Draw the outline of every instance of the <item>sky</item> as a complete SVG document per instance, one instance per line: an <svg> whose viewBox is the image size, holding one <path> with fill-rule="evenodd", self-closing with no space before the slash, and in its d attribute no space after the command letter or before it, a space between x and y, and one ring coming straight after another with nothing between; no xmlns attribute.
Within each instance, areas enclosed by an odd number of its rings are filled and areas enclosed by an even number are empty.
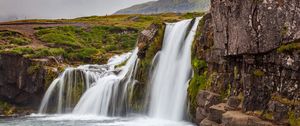
<svg viewBox="0 0 300 126"><path fill-rule="evenodd" d="M0 0L0 21L11 20L22 19L51 18L57 19L64 18L72 18L86 16L97 15L101 15L112 14L118 10L137 4L146 2L155 0Z"/></svg>

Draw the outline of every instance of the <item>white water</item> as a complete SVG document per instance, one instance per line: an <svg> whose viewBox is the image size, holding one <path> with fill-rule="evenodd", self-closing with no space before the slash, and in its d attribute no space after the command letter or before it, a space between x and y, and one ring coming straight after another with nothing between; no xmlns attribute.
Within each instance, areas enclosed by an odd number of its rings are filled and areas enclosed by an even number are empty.
<svg viewBox="0 0 300 126"><path fill-rule="evenodd" d="M133 84L134 82L133 77L134 79L133 73L134 75L134 69L137 63L137 54L138 50L136 48L125 66L124 67L119 74L110 74L106 76L100 78L95 82L95 86L86 91L86 92L81 98L77 105L75 107L73 111L74 114L90 114L106 116L109 115L118 115L122 114L124 102L125 102L128 91L128 85ZM124 80L123 85L119 85L123 82Z"/></svg>
<svg viewBox="0 0 300 126"><path fill-rule="evenodd" d="M118 96L126 95L126 91L123 93L117 94L118 92L119 85L126 75L132 76L133 72L133 69L137 59L136 52L137 54L137 48L131 53L127 53L120 56L115 56L110 59L106 65L83 65L76 68L67 68L59 77L55 79L49 87L45 94L40 107L39 113L56 113L60 114L65 113L88 114L104 115L108 115L109 107L116 103L110 100L116 100ZM120 64L126 61L130 57L125 66L116 70L115 66ZM48 110L48 104L50 100L52 105L56 106L55 110ZM126 81L123 85L128 86L132 81L132 79L125 79ZM126 87L122 89L127 90ZM111 110L114 112L117 110ZM84 95L81 97L82 93Z"/></svg>
<svg viewBox="0 0 300 126"><path fill-rule="evenodd" d="M185 114L186 104L187 88L188 84L187 83L190 77L191 71L191 48L196 32L197 28L200 18L197 18L194 24L191 20L185 20L177 23L173 23L167 24L162 50L159 54L159 58L155 66L151 81L151 85L152 87L151 92L150 111L150 115L156 118L172 120L183 120Z"/></svg>

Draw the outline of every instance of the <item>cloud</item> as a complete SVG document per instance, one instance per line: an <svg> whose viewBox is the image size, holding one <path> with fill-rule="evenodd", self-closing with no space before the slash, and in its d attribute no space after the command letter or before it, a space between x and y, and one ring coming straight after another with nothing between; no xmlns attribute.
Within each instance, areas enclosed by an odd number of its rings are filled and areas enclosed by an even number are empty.
<svg viewBox="0 0 300 126"><path fill-rule="evenodd" d="M102 15L111 14L117 10L131 6L135 4L147 2L153 0L0 0L0 20L22 19L27 18L25 19L42 18L71 18L84 16L97 15Z"/></svg>

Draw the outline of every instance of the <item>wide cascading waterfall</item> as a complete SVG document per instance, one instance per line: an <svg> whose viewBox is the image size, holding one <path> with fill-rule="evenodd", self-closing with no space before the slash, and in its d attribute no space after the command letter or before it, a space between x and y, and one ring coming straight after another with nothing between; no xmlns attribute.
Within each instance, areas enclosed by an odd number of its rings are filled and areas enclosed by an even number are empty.
<svg viewBox="0 0 300 126"><path fill-rule="evenodd" d="M129 91L136 81L133 80L134 76L134 68L138 61L137 58L137 48L132 53L128 53L118 56L113 57L109 60L107 64L103 65L83 65L76 68L67 68L59 77L55 79L49 87L45 94L39 109L39 113L54 113L61 114L65 113L86 114L105 115L103 116L121 114L127 108L126 104L128 96ZM119 68L115 67L126 61L128 60L125 66Z"/></svg>
<svg viewBox="0 0 300 126"><path fill-rule="evenodd" d="M76 114L93 114L106 116L109 115L115 116L116 115L120 115L126 111L128 105L126 104L129 94L132 89L131 85L134 85L135 82L134 77L136 71L135 70L136 65L138 62L137 58L137 54L138 50L136 49L135 49L132 55L120 73L116 74L111 74L107 76L98 79L95 83L95 85L84 94L74 109L73 113Z"/></svg>
<svg viewBox="0 0 300 126"><path fill-rule="evenodd" d="M152 117L156 118L172 120L181 120L184 118L186 107L187 88L189 79L191 75L191 48L196 32L197 28L200 18L196 18L195 20L187 20L181 21L177 23L171 23L167 24L165 32L164 40L162 49L159 53L158 59L154 65L154 70L150 81L151 87L151 95L150 108L149 112Z"/></svg>

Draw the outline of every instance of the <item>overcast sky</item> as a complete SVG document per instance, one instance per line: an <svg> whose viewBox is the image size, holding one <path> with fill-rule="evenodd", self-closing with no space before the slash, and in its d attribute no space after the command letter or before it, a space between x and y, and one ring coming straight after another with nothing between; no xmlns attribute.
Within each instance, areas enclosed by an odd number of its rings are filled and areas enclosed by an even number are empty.
<svg viewBox="0 0 300 126"><path fill-rule="evenodd" d="M154 0L0 0L0 20L8 20L21 19L28 18L26 19L41 18L71 18L84 16L97 15L102 15L111 14L120 9L125 8L131 6L135 4L143 3L149 1L156 1Z"/></svg>

